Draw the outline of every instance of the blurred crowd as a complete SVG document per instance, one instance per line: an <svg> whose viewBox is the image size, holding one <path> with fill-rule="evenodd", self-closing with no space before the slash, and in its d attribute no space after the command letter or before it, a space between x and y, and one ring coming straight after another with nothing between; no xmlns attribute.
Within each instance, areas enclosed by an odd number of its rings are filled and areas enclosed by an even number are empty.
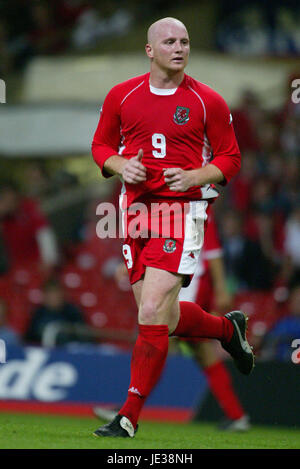
<svg viewBox="0 0 300 469"><path fill-rule="evenodd" d="M2 74L11 70L22 70L31 58L38 55L51 55L58 54L75 49L86 49L102 38L117 33L121 35L127 32L132 19L131 13L122 7L122 2L117 1L69 0L55 0L51 1L43 0L13 0L9 2L0 2L1 13L0 18L0 47Z"/></svg>
<svg viewBox="0 0 300 469"><path fill-rule="evenodd" d="M9 71L21 71L33 57L41 55L54 55L66 53L89 51L106 39L125 36L129 31L131 26L135 24L141 19L145 19L165 10L171 2L159 0L142 4L136 0L130 0L125 3L120 0L14 0L8 1L0 0L0 76L5 76Z"/></svg>
<svg viewBox="0 0 300 469"><path fill-rule="evenodd" d="M253 329L253 343L262 356L283 359L290 357L292 339L299 337L300 313L299 307L300 281L300 106L291 100L291 82L300 75L296 74L288 78L286 101L283 107L274 111L264 109L258 96L250 90L245 90L241 97L239 106L232 111L235 130L242 154L242 169L215 204L215 213L223 248L228 291L235 296L244 295L244 303L261 295L260 318L265 321L264 315L270 319L263 327L260 319ZM0 336L10 337L12 341L21 339L26 342L43 343L43 330L48 324L60 322L82 326L84 340L95 341L104 339L95 333L87 334L84 325L94 330L110 331L104 338L110 340L122 340L135 330L135 318L132 312L134 308L128 284L117 277L120 258L120 240L100 240L96 234L96 207L99 200L87 202L75 232L70 233L67 246L61 244L43 208L45 200L53 194L64 194L67 188L79 185L77 177L64 169L50 173L42 163L29 163L24 171L21 189L13 182L2 182L0 189L0 209L1 237L6 259L0 278L1 315ZM74 329L67 328L60 342L67 342L74 339ZM31 296L25 314L20 301L27 295ZM110 199L116 204L120 187L117 183ZM272 296L272 306L268 307L266 302ZM16 321L16 310L22 311ZM15 330L8 331L10 322ZM15 319L11 321L11 308ZM121 338L124 328L128 332ZM19 326L19 338L15 333ZM18 290L18 298L13 297Z"/></svg>
<svg viewBox="0 0 300 469"><path fill-rule="evenodd" d="M134 308L128 284L118 277L120 250L120 240L99 240L96 235L96 206L99 200L91 200L84 209L81 218L74 212L75 228L68 233L68 245L61 243L57 231L45 208L45 202L54 195L65 194L66 189L79 186L78 177L66 170L50 171L43 162L26 164L21 181L0 181L0 228L1 232L0 255L0 337L10 343L22 341L43 344L44 330L49 324L63 323L76 328L66 327L60 338L60 343L72 341L82 327L81 339L93 341L125 339L135 328ZM300 252L300 104L292 101L292 81L300 76L298 70L286 83L286 103L278 110L265 110L260 99L251 89L243 91L239 105L232 113L234 126L242 155L242 168L238 175L215 204L215 212L223 247L228 290L234 295L264 293L275 298L274 316L265 328L254 327L255 345L262 352L262 356L275 356L281 360L290 355L290 345L293 338L299 339ZM136 0L124 3L118 0L13 0L9 2L0 0L0 77L11 71L19 73L34 56L89 51L103 40L127 34L131 27L140 20L162 14L173 2L157 0L142 5ZM239 10L230 10L229 3L220 15L217 40L219 49L235 53L291 55L299 54L299 34L295 27L300 8L294 10L275 8L271 17L265 3L250 10L247 1L242 1ZM119 186L116 185L112 200L116 203ZM118 316L118 310L123 308L128 312ZM122 337L122 330L128 331Z"/></svg>
<svg viewBox="0 0 300 469"><path fill-rule="evenodd" d="M225 260L228 274L235 289L249 289L268 290L277 285L293 285L300 282L299 258L300 240L300 170L300 106L292 101L291 97L293 80L300 75L295 74L288 79L286 103L280 110L267 111L263 109L257 96L249 90L243 93L239 107L233 111L233 120L236 134L242 154L242 166L241 171L217 203L225 254Z"/></svg>
<svg viewBox="0 0 300 469"><path fill-rule="evenodd" d="M290 0L283 2L274 0L270 2L263 2L243 0L239 2L224 2L219 11L219 18L217 32L217 47L221 50L234 55L261 56L279 56L283 57L292 56L299 56L300 52L300 39L298 26L300 17L300 7L297 1Z"/></svg>
<svg viewBox="0 0 300 469"><path fill-rule="evenodd" d="M4 76L11 71L21 71L34 56L94 51L103 41L124 36L141 23L168 13L168 9L173 8L175 3L170 0L153 0L149 2L109 0L33 0L0 0L0 76ZM214 9L215 22L212 33L213 39L211 46L218 50L233 54L248 56L298 56L300 52L299 22L300 8L295 0L287 0L283 6L281 1L265 2L255 2L245 0L238 2L215 2ZM189 7L195 9L194 16L201 15L201 3L194 1L189 3ZM175 8L185 8L187 4L182 0L178 0Z"/></svg>

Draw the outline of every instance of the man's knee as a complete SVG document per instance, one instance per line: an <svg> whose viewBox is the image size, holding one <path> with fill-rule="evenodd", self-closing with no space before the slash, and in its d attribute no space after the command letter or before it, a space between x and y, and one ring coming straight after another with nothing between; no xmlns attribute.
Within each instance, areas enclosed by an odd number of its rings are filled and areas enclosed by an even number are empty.
<svg viewBox="0 0 300 469"><path fill-rule="evenodd" d="M148 325L155 324L159 324L160 314L159 306L158 302L153 299L148 299L141 302L139 310L139 323L142 324Z"/></svg>

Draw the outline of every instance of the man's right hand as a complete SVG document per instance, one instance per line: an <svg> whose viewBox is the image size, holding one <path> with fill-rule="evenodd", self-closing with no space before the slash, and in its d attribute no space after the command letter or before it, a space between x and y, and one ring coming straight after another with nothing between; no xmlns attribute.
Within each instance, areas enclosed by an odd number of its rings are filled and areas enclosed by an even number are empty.
<svg viewBox="0 0 300 469"><path fill-rule="evenodd" d="M146 181L146 168L142 163L143 154L143 150L141 149L140 149L135 157L133 157L129 160L127 161L123 168L122 172L122 176L125 182L132 184L137 184L141 182Z"/></svg>

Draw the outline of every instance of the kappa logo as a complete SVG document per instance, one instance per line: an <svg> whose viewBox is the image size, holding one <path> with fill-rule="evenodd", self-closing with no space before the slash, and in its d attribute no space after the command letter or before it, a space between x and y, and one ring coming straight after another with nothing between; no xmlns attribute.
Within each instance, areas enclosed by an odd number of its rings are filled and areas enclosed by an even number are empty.
<svg viewBox="0 0 300 469"><path fill-rule="evenodd" d="M130 392L136 394L140 396L141 396L141 394L137 388L133 387L132 387L127 390Z"/></svg>
<svg viewBox="0 0 300 469"><path fill-rule="evenodd" d="M163 248L164 252L169 253L173 253L176 249L176 242L175 240L167 239L164 244Z"/></svg>
<svg viewBox="0 0 300 469"><path fill-rule="evenodd" d="M173 119L176 124L181 125L186 124L189 120L189 112L190 112L189 108L181 106L177 106L174 114Z"/></svg>
<svg viewBox="0 0 300 469"><path fill-rule="evenodd" d="M132 424L128 418L124 416L123 416L120 421L120 425L123 429L127 431L128 435L131 437L133 437L135 432Z"/></svg>

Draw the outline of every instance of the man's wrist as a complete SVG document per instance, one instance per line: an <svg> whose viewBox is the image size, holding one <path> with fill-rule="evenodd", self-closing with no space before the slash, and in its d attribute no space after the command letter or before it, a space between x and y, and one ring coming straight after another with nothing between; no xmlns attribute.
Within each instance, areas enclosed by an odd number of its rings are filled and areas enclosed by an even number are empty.
<svg viewBox="0 0 300 469"><path fill-rule="evenodd" d="M197 186L202 186L208 184L218 183L222 181L224 178L223 173L214 165L210 164L206 165L206 166L192 170L190 170L190 179L191 183L190 187Z"/></svg>
<svg viewBox="0 0 300 469"><path fill-rule="evenodd" d="M104 164L104 169L109 173L113 175L115 175L122 176L125 164L127 163L127 160L119 155L113 155L107 159Z"/></svg>

